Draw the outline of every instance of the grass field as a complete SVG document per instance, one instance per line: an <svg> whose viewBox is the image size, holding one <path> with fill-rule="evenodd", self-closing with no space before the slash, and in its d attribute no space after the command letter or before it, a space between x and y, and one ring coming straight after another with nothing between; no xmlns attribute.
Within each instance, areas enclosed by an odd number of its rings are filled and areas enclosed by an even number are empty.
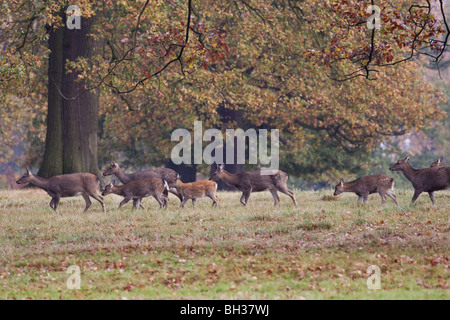
<svg viewBox="0 0 450 320"><path fill-rule="evenodd" d="M436 198L437 205L433 206L426 195L421 196L414 207L409 205L413 190L396 191L400 204L397 208L390 199L381 208L379 195L371 195L368 205L358 205L356 195L344 194L337 198L332 197L332 191L310 192L295 191L299 205L295 208L288 196L280 195L281 203L275 209L269 192L252 194L248 208L240 206L240 193L219 193L219 208L212 208L210 199L199 199L195 210L189 202L183 210L178 208L180 201L171 195L169 210L159 210L156 201L151 198L144 199L143 204L148 210L131 211L131 202L120 212L116 210L121 198L114 196L106 196L107 214L102 213L100 204L94 200L90 210L83 216L84 202L81 197L62 199L57 215L47 206L51 198L42 190L21 190L17 191L0 191L0 299L337 299L449 299L449 269L450 193L438 192ZM367 267L377 265L381 271L381 290L370 290L367 286ZM67 289L66 281L71 275L66 272L70 265L79 266L81 271L81 289Z"/></svg>

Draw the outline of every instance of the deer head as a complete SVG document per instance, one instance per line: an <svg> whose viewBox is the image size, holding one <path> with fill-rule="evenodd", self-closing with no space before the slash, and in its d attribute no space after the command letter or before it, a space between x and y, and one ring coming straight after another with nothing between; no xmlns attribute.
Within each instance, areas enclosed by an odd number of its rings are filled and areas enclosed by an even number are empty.
<svg viewBox="0 0 450 320"><path fill-rule="evenodd" d="M409 162L410 156L409 154L408 156L402 159L400 159L388 169L391 171L403 171Z"/></svg>
<svg viewBox="0 0 450 320"><path fill-rule="evenodd" d="M30 171L28 167L26 167L26 171L20 179L16 181L16 184L23 184L31 182L31 179L33 175L31 171Z"/></svg>
<svg viewBox="0 0 450 320"><path fill-rule="evenodd" d="M334 196L338 196L340 194L344 192L344 183L345 183L343 178L342 178L339 183L335 186L335 189Z"/></svg>
<svg viewBox="0 0 450 320"><path fill-rule="evenodd" d="M104 176L112 175L117 173L119 171L119 167L118 164L113 161L112 161L110 165L103 173Z"/></svg>
<svg viewBox="0 0 450 320"><path fill-rule="evenodd" d="M216 169L214 173L213 173L209 179L210 180L214 180L214 181L222 179L222 178L224 174L224 166L223 164L219 164Z"/></svg>

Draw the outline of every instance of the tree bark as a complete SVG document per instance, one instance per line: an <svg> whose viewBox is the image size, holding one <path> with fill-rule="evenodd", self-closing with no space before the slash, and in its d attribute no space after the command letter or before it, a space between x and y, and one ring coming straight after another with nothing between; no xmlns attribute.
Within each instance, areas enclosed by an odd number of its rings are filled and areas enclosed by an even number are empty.
<svg viewBox="0 0 450 320"><path fill-rule="evenodd" d="M99 96L98 92L92 91L85 91L85 83L82 81L78 81L78 72L64 73L63 86L63 92L66 97L75 97L84 91L82 95L75 100L64 100L64 105L62 114L64 127L64 136L63 173L80 172L89 172L99 176L97 153L98 113L99 109ZM88 35L90 32L92 24L92 18L88 19L82 18L82 29L64 29L64 61L73 61L80 57L90 57L93 53L93 41L89 40Z"/></svg>
<svg viewBox="0 0 450 320"><path fill-rule="evenodd" d="M80 172L89 172L99 176L100 172L98 166L97 153L99 98L99 93L94 91L86 91L75 100L70 99L79 95L85 90L85 83L78 80L78 72L66 73L65 64L67 60L73 61L80 57L90 58L98 44L88 36L92 29L93 19L82 18L81 29L70 29L63 27L51 31L49 41L50 54L48 72L49 76L48 93L47 128L45 150L42 164L38 174L44 178L58 174Z"/></svg>
<svg viewBox="0 0 450 320"><path fill-rule="evenodd" d="M47 123L47 128L43 161L38 173L39 176L45 177L49 177L63 172L63 146L62 115L63 97L58 93L58 88L62 83L63 75L64 71L63 67L64 63L63 56L63 41L64 33L62 28L54 29L50 27L48 45L50 50L48 70L48 107L46 123Z"/></svg>

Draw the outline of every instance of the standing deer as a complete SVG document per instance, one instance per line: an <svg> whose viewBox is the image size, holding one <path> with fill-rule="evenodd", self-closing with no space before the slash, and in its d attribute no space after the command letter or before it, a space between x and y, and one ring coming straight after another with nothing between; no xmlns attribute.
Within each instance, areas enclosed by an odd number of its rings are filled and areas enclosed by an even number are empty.
<svg viewBox="0 0 450 320"><path fill-rule="evenodd" d="M124 197L124 198L119 205L118 210L125 204L131 200L133 200L133 209L138 209L141 205L142 198L150 196L153 196L159 204L161 208L167 208L168 198L168 192L169 188L168 184L165 180L158 178L144 178L146 179L137 180L129 182L121 186L116 186L114 180L106 186L102 194L104 196L112 193Z"/></svg>
<svg viewBox="0 0 450 320"><path fill-rule="evenodd" d="M45 178L34 175L27 167L26 172L16 183L21 184L29 183L46 191L52 198L49 206L56 212L61 197L70 197L82 195L86 203L85 209L83 213L87 211L91 204L90 197L92 197L101 203L104 212L107 212L104 203L103 198L96 193L100 191L98 177L89 173L78 173L58 175L49 178Z"/></svg>
<svg viewBox="0 0 450 320"><path fill-rule="evenodd" d="M224 168L223 164L220 164L210 178L210 180L221 180L230 185L235 187L243 193L239 201L245 206L247 205L249 198L252 192L259 192L267 190L271 192L274 199L274 205L276 206L280 201L277 192L277 190L287 195L291 198L295 205L297 205L293 192L288 189L286 184L288 177L287 173L280 171L273 175L261 175L260 171L250 171L234 174L227 172Z"/></svg>
<svg viewBox="0 0 450 320"><path fill-rule="evenodd" d="M207 180L199 181L188 183L183 183L178 176L177 183L178 188L181 192L183 197L183 201L181 203L180 207L184 208L185 203L191 198L193 206L195 206L196 199L206 196L210 198L213 202L212 206L217 206L218 199L216 195L217 187L217 183L213 181Z"/></svg>
<svg viewBox="0 0 450 320"><path fill-rule="evenodd" d="M428 192L430 198L433 204L435 204L434 192L437 191L450 189L450 167L434 167L417 170L411 167L409 163L410 155L405 158L399 160L389 168L392 171L402 171L404 175L412 184L415 191L412 200L413 205L422 192Z"/></svg>
<svg viewBox="0 0 450 320"><path fill-rule="evenodd" d="M343 178L335 187L334 197L344 192L352 192L358 195L358 202L362 202L367 203L369 194L377 193L380 195L382 202L382 206L386 200L386 195L392 199L398 207L398 202L396 196L392 192L394 188L394 179L386 175L382 174L377 174L375 175L371 175L359 178L351 182L345 183Z"/></svg>
<svg viewBox="0 0 450 320"><path fill-rule="evenodd" d="M153 177L154 178L160 178L166 180L169 186L169 191L178 197L182 201L183 199L181 194L177 188L176 183L177 177L177 173L173 170L169 168L163 168L149 169L135 173L127 174L119 167L117 163L111 162L110 166L103 172L104 176L110 175L114 175L124 184L128 183L132 181Z"/></svg>

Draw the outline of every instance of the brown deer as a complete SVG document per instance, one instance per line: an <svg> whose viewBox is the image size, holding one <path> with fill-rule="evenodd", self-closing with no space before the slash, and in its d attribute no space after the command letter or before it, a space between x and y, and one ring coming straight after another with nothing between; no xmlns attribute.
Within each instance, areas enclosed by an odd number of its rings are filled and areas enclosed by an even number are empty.
<svg viewBox="0 0 450 320"><path fill-rule="evenodd" d="M435 203L434 193L435 191L448 190L450 189L450 167L434 167L417 170L411 167L409 163L410 155L405 158L399 160L389 168L392 171L402 171L404 175L412 184L415 191L412 200L413 205L422 192L428 192L430 198L433 204Z"/></svg>
<svg viewBox="0 0 450 320"><path fill-rule="evenodd" d="M247 205L249 198L252 192L259 192L267 190L271 192L274 199L274 205L276 206L280 201L277 192L277 190L287 195L291 198L295 205L297 205L293 192L288 189L286 184L288 177L287 173L280 171L273 175L261 175L261 171L250 171L234 174L227 172L224 168L223 164L220 164L210 178L210 180L221 180L230 185L235 187L243 193L239 201L245 206Z"/></svg>
<svg viewBox="0 0 450 320"><path fill-rule="evenodd" d="M444 158L442 155L439 159L433 162L432 161L431 167L444 167L443 162Z"/></svg>
<svg viewBox="0 0 450 320"><path fill-rule="evenodd" d="M158 178L146 178L144 179L132 181L120 186L116 186L114 180L104 188L102 195L105 196L112 193L124 197L124 198L119 205L118 210L124 205L131 200L133 200L133 209L138 209L141 205L142 198L150 196L153 196L159 204L161 208L167 208L168 198L168 192L169 188L168 184L165 180Z"/></svg>
<svg viewBox="0 0 450 320"><path fill-rule="evenodd" d="M398 202L396 196L392 192L394 188L394 179L386 175L382 174L376 174L359 178L346 184L342 178L339 183L335 187L334 197L344 192L352 192L358 195L358 202L362 202L367 203L369 194L377 193L381 196L382 204L384 204L386 200L386 196L392 199L398 207Z"/></svg>
<svg viewBox="0 0 450 320"><path fill-rule="evenodd" d="M132 181L139 180L152 177L166 180L169 186L169 191L178 197L182 202L183 198L176 186L177 174L175 171L169 168L164 168L148 169L143 171L127 174L119 167L117 163L111 162L110 166L103 172L103 176L114 175L124 184L128 183Z"/></svg>
<svg viewBox="0 0 450 320"><path fill-rule="evenodd" d="M86 203L84 213L88 210L91 205L90 196L101 203L104 213L106 210L103 199L103 198L96 193L100 191L100 182L98 177L89 173L78 173L58 175L49 178L45 178L34 175L27 167L26 172L16 183L21 184L29 183L46 191L52 198L49 206L56 212L61 197L70 197L82 195Z"/></svg>
<svg viewBox="0 0 450 320"><path fill-rule="evenodd" d="M184 183L180 180L178 175L177 184L178 188L181 192L183 197L183 201L181 203L180 207L183 208L186 202L191 199L194 207L195 205L196 199L206 196L210 198L213 202L212 206L217 206L218 199L216 195L217 187L217 183L213 181L206 180L193 182L189 183Z"/></svg>

